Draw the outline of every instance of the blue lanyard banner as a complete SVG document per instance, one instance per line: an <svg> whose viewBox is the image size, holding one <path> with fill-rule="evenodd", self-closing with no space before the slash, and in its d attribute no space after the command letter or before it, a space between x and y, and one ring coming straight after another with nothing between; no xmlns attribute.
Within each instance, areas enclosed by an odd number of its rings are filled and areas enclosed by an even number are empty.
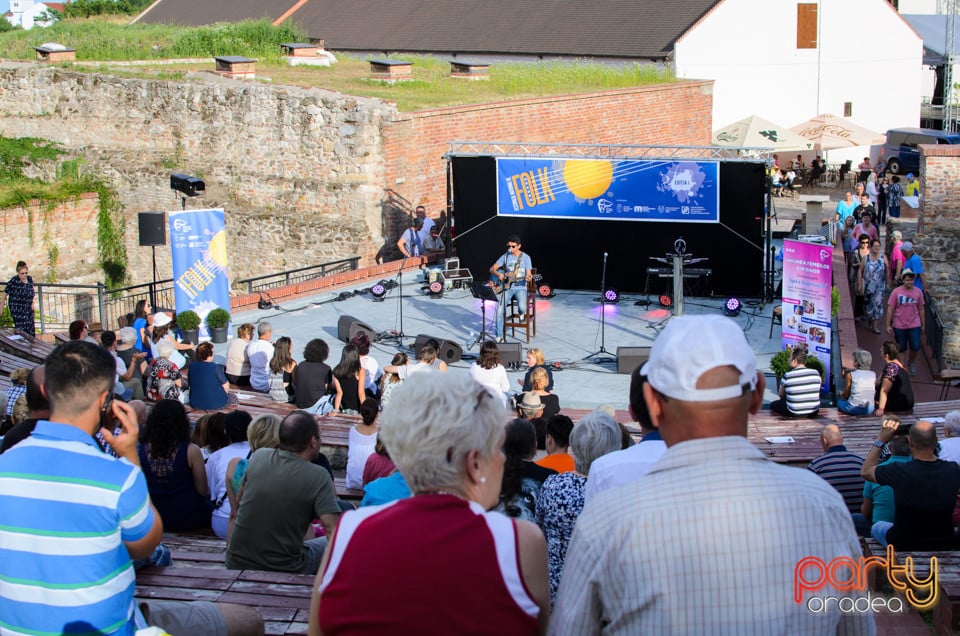
<svg viewBox="0 0 960 636"><path fill-rule="evenodd" d="M690 161L513 158L497 158L498 215L516 217L618 220L666 222L719 223L719 199L718 162Z"/></svg>
<svg viewBox="0 0 960 636"><path fill-rule="evenodd" d="M168 213L176 308L178 312L193 309L202 318L201 335L207 335L205 319L208 312L219 307L230 311L229 282L227 272L227 257L224 209L176 211Z"/></svg>

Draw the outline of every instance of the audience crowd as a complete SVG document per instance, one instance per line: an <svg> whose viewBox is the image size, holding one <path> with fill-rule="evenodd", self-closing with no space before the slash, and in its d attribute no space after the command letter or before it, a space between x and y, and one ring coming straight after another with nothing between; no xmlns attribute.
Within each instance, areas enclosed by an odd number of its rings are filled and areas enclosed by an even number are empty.
<svg viewBox="0 0 960 636"><path fill-rule="evenodd" d="M947 414L942 440L931 422L904 424L891 412L911 408L910 371L899 357L916 339L900 305L912 304L915 274L905 267L898 298L891 294L887 323L898 339L883 345L884 370L874 374L869 351L855 352L856 368L842 373L840 411L883 416L876 444L864 458L846 449L841 423L822 427L822 453L804 471L771 463L745 439L747 418L761 406L765 380L739 326L721 315L673 318L656 340L648 362L630 376L629 413L641 432L637 443L610 408L599 408L575 422L563 413L543 351L529 349L526 374L514 396L495 342L486 341L469 373L446 373L433 342L421 345L415 362L400 353L381 366L363 332L352 338L331 370L327 342L310 339L298 364L290 337L274 338L271 324L241 324L226 351L226 369L215 362L211 344L187 345L176 339L169 315L138 302L134 327L101 334L99 346L88 341L84 324L39 367L14 371L6 397L0 464L0 527L0 580L26 581L16 593L0 594L2 625L16 632L126 633L149 624L183 633L259 633L263 622L248 608L224 604L133 602L134 567L141 563L168 563L161 532L210 531L226 540L226 568L316 574L310 617L310 633L351 631L362 623L364 633L475 632L477 623L503 633L784 633L831 632L874 633L873 617L829 608L814 614L793 600L793 567L806 556L859 558L858 533L904 550L953 550L956 546L955 514L960 479L960 411ZM789 417L818 414L820 376L797 347L772 409ZM358 507L339 499L317 416L333 411L360 415L348 432L345 485L365 494ZM291 406L254 418L238 404L230 383ZM879 262L886 281L899 266L872 251L859 264L858 282ZM39 590L64 585L87 593L69 601ZM871 201L848 211L868 235ZM43 536L89 536L76 548L43 540ZM874 321L877 302L866 290L865 314ZM111 590L100 599L90 595L106 581ZM97 476L86 490L73 485ZM508 402L519 417L508 419Z"/></svg>

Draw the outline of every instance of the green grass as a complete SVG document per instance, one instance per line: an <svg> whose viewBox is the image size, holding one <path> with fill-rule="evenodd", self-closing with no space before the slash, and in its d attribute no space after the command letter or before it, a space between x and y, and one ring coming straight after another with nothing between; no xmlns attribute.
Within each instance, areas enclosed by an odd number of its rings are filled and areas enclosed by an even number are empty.
<svg viewBox="0 0 960 636"><path fill-rule="evenodd" d="M569 62L520 62L491 64L489 81L472 81L449 78L449 62L445 58L402 55L397 58L414 62L414 80L391 85L366 79L369 69L368 60L338 53L339 62L331 67L290 67L281 59L280 42L306 41L305 33L294 26L274 27L264 20L191 28L163 25L129 25L122 18L66 19L46 29L21 30L0 34L0 57L29 60L34 58L33 45L54 41L76 49L78 61L103 61L95 67L75 67L78 71L107 73L124 77L179 80L189 72L212 67L212 62L196 65L165 65L126 67L110 66L111 61L152 60L183 58L209 59L218 55L238 55L257 58L257 78L268 78L275 84L325 88L347 94L391 100L403 111L551 95L631 87L676 81L671 70L645 64L601 65L584 60Z"/></svg>

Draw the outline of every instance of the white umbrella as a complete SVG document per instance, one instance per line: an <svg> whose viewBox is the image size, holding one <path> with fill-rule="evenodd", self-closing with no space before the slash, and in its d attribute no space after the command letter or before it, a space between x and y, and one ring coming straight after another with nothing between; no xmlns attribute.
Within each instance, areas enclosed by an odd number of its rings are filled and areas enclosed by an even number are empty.
<svg viewBox="0 0 960 636"><path fill-rule="evenodd" d="M809 150L813 148L813 142L793 132L788 128L754 115L745 118L715 131L713 138L714 145L723 146L772 148L777 151L798 151Z"/></svg>
<svg viewBox="0 0 960 636"><path fill-rule="evenodd" d="M883 143L885 139L884 135L863 127L846 118L842 118L831 114L822 114L807 121L792 127L790 129L814 143L818 150L822 150L869 145Z"/></svg>

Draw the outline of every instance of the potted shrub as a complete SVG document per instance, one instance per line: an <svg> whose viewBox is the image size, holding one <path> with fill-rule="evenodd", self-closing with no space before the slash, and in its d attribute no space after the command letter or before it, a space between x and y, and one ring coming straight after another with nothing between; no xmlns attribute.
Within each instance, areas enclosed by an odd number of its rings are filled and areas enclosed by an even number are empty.
<svg viewBox="0 0 960 636"><path fill-rule="evenodd" d="M227 342L228 330L231 317L229 312L222 308L217 308L210 311L206 317L206 324L210 331L213 343L223 343Z"/></svg>
<svg viewBox="0 0 960 636"><path fill-rule="evenodd" d="M186 310L176 314L176 324L181 333L182 342L188 343L197 344L199 335L200 317L194 310Z"/></svg>

